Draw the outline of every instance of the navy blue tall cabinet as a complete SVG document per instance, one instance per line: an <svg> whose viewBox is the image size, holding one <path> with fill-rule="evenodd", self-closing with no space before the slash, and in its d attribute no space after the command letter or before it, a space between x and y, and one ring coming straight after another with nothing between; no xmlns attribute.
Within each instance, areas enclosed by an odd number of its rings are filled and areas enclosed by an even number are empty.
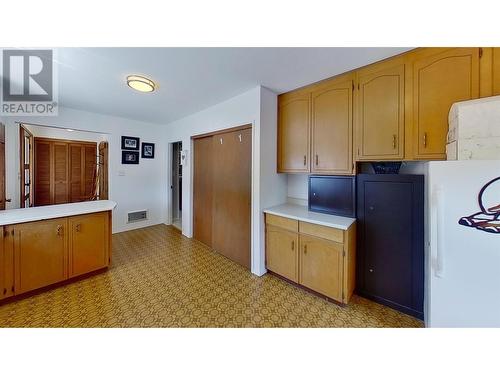
<svg viewBox="0 0 500 375"><path fill-rule="evenodd" d="M359 174L357 178L358 229L357 290L358 294L419 318L423 320L424 260L424 175L374 174Z"/></svg>

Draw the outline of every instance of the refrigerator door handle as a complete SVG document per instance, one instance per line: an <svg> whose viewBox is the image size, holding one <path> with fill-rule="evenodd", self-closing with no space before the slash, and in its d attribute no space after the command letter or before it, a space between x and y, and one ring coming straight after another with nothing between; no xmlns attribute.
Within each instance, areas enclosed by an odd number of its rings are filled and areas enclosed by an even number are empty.
<svg viewBox="0 0 500 375"><path fill-rule="evenodd" d="M434 273L436 277L442 278L444 274L443 234L441 232L444 228L444 219L443 212L444 200L445 198L440 185L434 185L432 192L432 201L431 208L432 206L431 219L431 257L434 268Z"/></svg>

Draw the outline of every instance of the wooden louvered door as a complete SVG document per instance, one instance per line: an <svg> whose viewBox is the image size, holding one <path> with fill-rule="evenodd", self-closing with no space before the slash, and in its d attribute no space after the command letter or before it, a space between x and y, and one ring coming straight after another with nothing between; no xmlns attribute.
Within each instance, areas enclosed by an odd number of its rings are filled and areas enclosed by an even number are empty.
<svg viewBox="0 0 500 375"><path fill-rule="evenodd" d="M95 144L91 145L83 145L84 159L84 168L83 179L84 183L83 190L83 201L92 200L95 198L95 194L96 188L95 184L97 168L97 147Z"/></svg>
<svg viewBox="0 0 500 375"><path fill-rule="evenodd" d="M70 144L70 151L69 155L70 161L70 202L78 202L83 201L82 190L83 183L82 176L83 172L82 163L82 144Z"/></svg>
<svg viewBox="0 0 500 375"><path fill-rule="evenodd" d="M97 149L97 144L92 142L82 142L35 138L35 156L34 167L35 183L35 206L86 201L94 199L96 187Z"/></svg>
<svg viewBox="0 0 500 375"><path fill-rule="evenodd" d="M53 188L52 186L53 195L52 200L53 204L61 204L68 203L68 175L69 171L68 154L68 144L64 142L55 142L51 144L52 148L53 178Z"/></svg>
<svg viewBox="0 0 500 375"><path fill-rule="evenodd" d="M51 189L51 143L50 141L35 139L35 166L34 170L35 180L35 194L34 198L35 206L40 206L52 204Z"/></svg>

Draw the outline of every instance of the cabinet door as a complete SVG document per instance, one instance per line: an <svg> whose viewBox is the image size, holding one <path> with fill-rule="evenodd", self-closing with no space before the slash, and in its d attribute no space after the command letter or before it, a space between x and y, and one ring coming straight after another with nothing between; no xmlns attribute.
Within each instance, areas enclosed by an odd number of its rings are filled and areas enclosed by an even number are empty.
<svg viewBox="0 0 500 375"><path fill-rule="evenodd" d="M0 299L9 297L14 295L14 252L13 245L12 226L9 226L1 228L0 233L1 237L0 252Z"/></svg>
<svg viewBox="0 0 500 375"><path fill-rule="evenodd" d="M299 283L311 289L338 301L342 302L343 259L343 244L320 239L310 236L300 234L300 250Z"/></svg>
<svg viewBox="0 0 500 375"><path fill-rule="evenodd" d="M423 317L424 259L424 233L423 222L424 175L377 175L359 174L358 179L358 220L360 227L360 242L358 248L359 269L357 290L363 295L407 313Z"/></svg>
<svg viewBox="0 0 500 375"><path fill-rule="evenodd" d="M356 131L356 151L358 160L401 160L404 155L404 130L405 98L404 94L405 66L402 60L394 61L390 60L365 69L361 69L358 73L358 81Z"/></svg>
<svg viewBox="0 0 500 375"><path fill-rule="evenodd" d="M109 259L108 252L109 221L107 212L101 212L99 213L75 216L69 219L70 234L69 269L69 277L73 277L106 267Z"/></svg>
<svg viewBox="0 0 500 375"><path fill-rule="evenodd" d="M53 195L53 204L59 204L68 203L69 195L69 174L68 151L68 144L61 142L61 143L55 141L52 145L53 149L53 172L54 176Z"/></svg>
<svg viewBox="0 0 500 375"><path fill-rule="evenodd" d="M347 79L335 80L320 88L312 92L311 100L312 106L312 173L353 174L352 151L352 103L353 81L352 76Z"/></svg>
<svg viewBox="0 0 500 375"><path fill-rule="evenodd" d="M493 91L492 94L495 95L500 95L500 49L499 47L495 47L494 49L493 47L493 54L492 59L493 57L492 68L493 75L492 84Z"/></svg>
<svg viewBox="0 0 500 375"><path fill-rule="evenodd" d="M413 68L413 101L414 157L418 159L446 159L445 147L448 128L448 116L452 104L456 102L478 98L479 94L479 48L460 48L441 50L436 51L430 48L410 56Z"/></svg>
<svg viewBox="0 0 500 375"><path fill-rule="evenodd" d="M309 140L310 118L310 94L306 93L292 98L284 97L279 97L278 118L278 172L309 172Z"/></svg>
<svg viewBox="0 0 500 375"><path fill-rule="evenodd" d="M286 278L295 282L298 282L298 234L293 232L288 231L269 225L266 228L266 265L268 269Z"/></svg>
<svg viewBox="0 0 500 375"><path fill-rule="evenodd" d="M0 226L0 300L6 297L7 291L5 284L5 264L4 257L5 259L4 252L4 228Z"/></svg>
<svg viewBox="0 0 500 375"><path fill-rule="evenodd" d="M15 289L16 295L56 283L67 279L67 255L68 251L67 240L67 220L63 218L16 225L14 227L15 276Z"/></svg>

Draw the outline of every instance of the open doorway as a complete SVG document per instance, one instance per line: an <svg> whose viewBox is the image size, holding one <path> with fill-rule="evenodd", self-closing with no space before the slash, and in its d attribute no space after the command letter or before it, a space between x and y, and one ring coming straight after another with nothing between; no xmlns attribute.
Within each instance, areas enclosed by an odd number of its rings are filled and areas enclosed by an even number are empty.
<svg viewBox="0 0 500 375"><path fill-rule="evenodd" d="M20 207L28 207L108 199L108 150L107 135L94 132L57 128L49 126L22 123L20 127Z"/></svg>
<svg viewBox="0 0 500 375"><path fill-rule="evenodd" d="M182 231L182 167L181 162L182 142L176 142L172 144L172 154L171 161L172 159L171 172L172 179L171 182L171 193L172 225L178 229Z"/></svg>

